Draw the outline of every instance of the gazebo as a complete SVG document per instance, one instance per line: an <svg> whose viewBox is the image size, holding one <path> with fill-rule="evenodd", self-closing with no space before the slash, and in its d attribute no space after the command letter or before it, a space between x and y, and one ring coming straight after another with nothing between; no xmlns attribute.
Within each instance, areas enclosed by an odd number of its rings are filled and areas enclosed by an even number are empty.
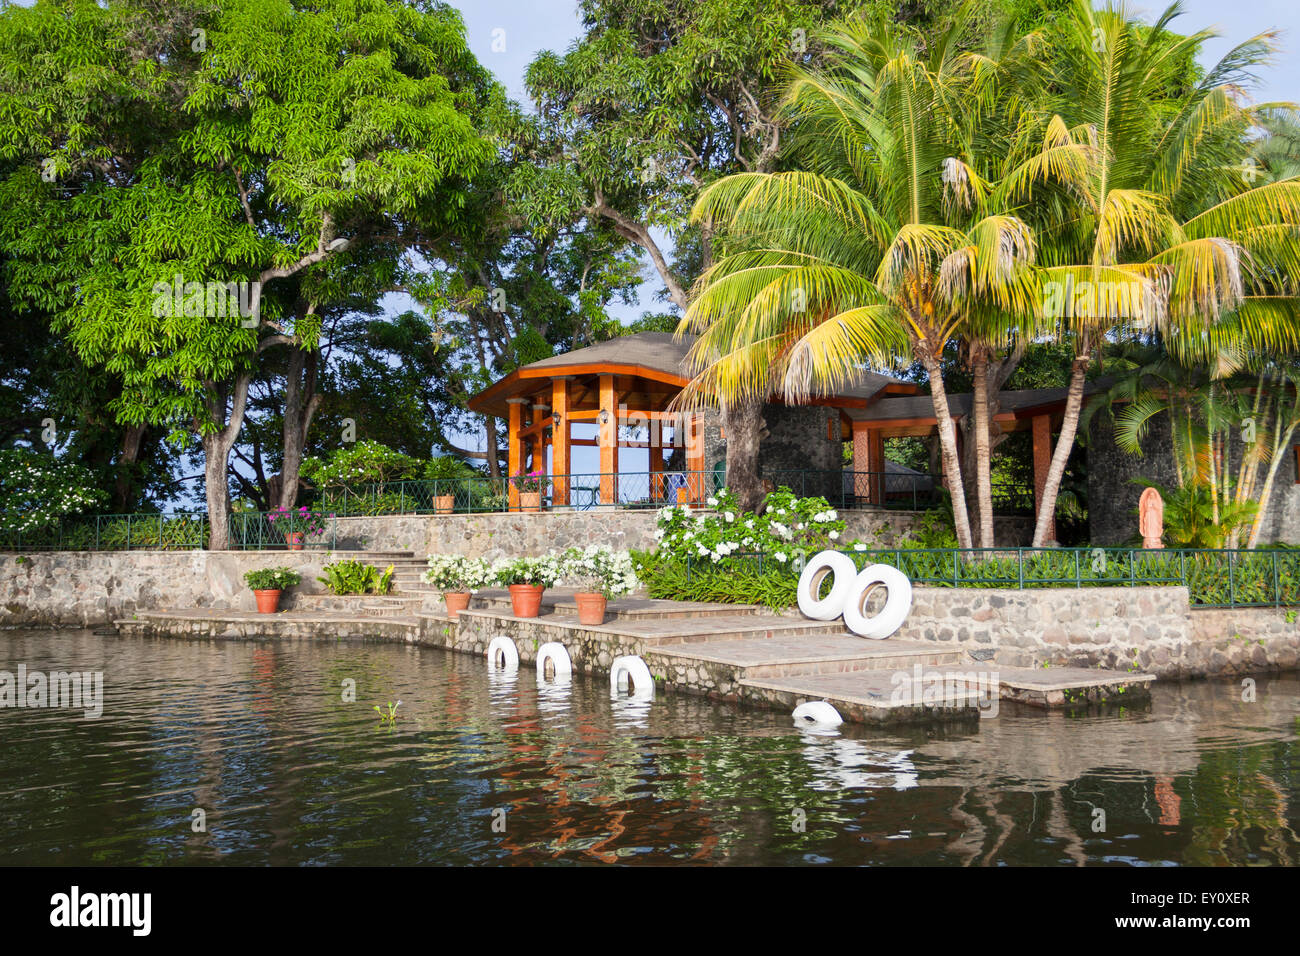
<svg viewBox="0 0 1300 956"><path fill-rule="evenodd" d="M692 339L644 331L524 365L471 398L469 409L507 421L509 473L513 476L533 471L547 473L553 506L579 504L572 471L573 449L586 446L599 448L598 484L582 490L604 505L614 505L629 497L621 493L619 455L622 448L650 448L648 472L637 486L638 501L701 500L721 481L713 477L725 457L725 438L714 411L683 413L669 410L670 403L690 380L684 364ZM884 438L932 435L937 425L930 399L917 384L864 370L855 382L835 394L816 397L803 406L789 406L774 400L765 407L764 475L803 470L840 474L840 442L853 441L853 503L880 506L886 497ZM1050 458L1052 432L1058 427L1065 400L1064 388L1003 392L997 419L1005 431L1032 430L1036 500L1040 498ZM954 422L970 412L970 394L948 396ZM595 438L574 438L573 425L597 425ZM510 484L510 508L519 508L518 490ZM672 449L673 466L665 467L664 449Z"/></svg>

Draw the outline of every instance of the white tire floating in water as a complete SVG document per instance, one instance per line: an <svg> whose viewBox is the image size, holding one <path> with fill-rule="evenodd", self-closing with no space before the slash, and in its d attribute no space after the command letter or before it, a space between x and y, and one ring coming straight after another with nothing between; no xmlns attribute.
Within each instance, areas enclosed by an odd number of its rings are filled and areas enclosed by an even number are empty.
<svg viewBox="0 0 1300 956"><path fill-rule="evenodd" d="M489 666L495 668L504 668L508 670L518 669L519 657L515 643L502 634L491 640L488 646L487 655Z"/></svg>
<svg viewBox="0 0 1300 956"><path fill-rule="evenodd" d="M572 665L570 657L563 645L558 642L549 642L542 645L538 650L536 662L538 682L544 682L547 678L546 672L548 663L553 667L553 677L558 680L571 677L572 671Z"/></svg>
<svg viewBox="0 0 1300 956"><path fill-rule="evenodd" d="M815 701L802 704L795 708L792 715L795 721L799 726L818 729L828 729L840 726L843 722L843 718L835 708L826 701Z"/></svg>
<svg viewBox="0 0 1300 956"><path fill-rule="evenodd" d="M889 565L875 564L867 567L854 579L843 607L843 616L846 627L857 635L874 639L887 639L902 626L910 611L912 600L912 587L909 579L897 569ZM865 609L869 597L875 589L882 587L887 591L884 607L873 615L867 616Z"/></svg>
<svg viewBox="0 0 1300 956"><path fill-rule="evenodd" d="M797 587L797 600L800 611L806 616L815 620L830 621L840 616L855 580L857 569L850 557L839 552L823 551L814 556L802 570ZM831 590L825 598L818 597L821 586L827 575L833 575Z"/></svg>
<svg viewBox="0 0 1300 956"><path fill-rule="evenodd" d="M629 655L615 658L611 666L610 677L611 692L617 695L626 690L636 699L649 699L654 697L654 681L646 664L639 656Z"/></svg>

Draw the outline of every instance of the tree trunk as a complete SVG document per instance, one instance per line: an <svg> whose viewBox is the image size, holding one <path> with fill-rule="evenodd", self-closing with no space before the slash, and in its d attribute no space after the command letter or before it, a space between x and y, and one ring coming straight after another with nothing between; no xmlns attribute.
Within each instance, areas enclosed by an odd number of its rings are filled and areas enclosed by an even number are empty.
<svg viewBox="0 0 1300 956"><path fill-rule="evenodd" d="M1287 429L1284 437L1269 464L1265 481L1259 497L1259 507L1252 524L1247 543L1247 548L1255 550L1263 526L1277 473L1296 427L1294 420ZM1279 408L1279 419L1278 426L1281 427L1281 414Z"/></svg>
<svg viewBox="0 0 1300 956"><path fill-rule="evenodd" d="M241 430L251 375L246 373L239 376L235 384L229 422L217 432L200 435L205 457L205 492L209 523L209 550L229 550L230 491L227 474L229 455ZM208 404L212 423L219 424L225 421L225 394L214 397Z"/></svg>
<svg viewBox="0 0 1300 956"><path fill-rule="evenodd" d="M941 372L939 361L926 346L913 347L930 377L932 403L936 417L944 465L953 508L955 530L959 547L966 550L972 547L971 527L963 487L962 471L957 448L956 433L952 421Z"/></svg>
<svg viewBox="0 0 1300 956"><path fill-rule="evenodd" d="M227 476L229 446L225 445L220 434L202 436L202 445L205 457L205 492L209 525L209 551L229 550L229 532L230 498Z"/></svg>
<svg viewBox="0 0 1300 956"><path fill-rule="evenodd" d="M758 472L758 454L763 426L762 401L750 399L732 406L723 406L721 417L727 440L726 463L727 487L737 498L742 511L757 512L764 498L764 491Z"/></svg>
<svg viewBox="0 0 1300 956"><path fill-rule="evenodd" d="M500 461L497 454L498 444L497 419L493 416L486 416L485 421L485 427L486 441L485 448L487 452L486 458L489 477L495 480L501 477Z"/></svg>
<svg viewBox="0 0 1300 956"><path fill-rule="evenodd" d="M973 374L972 419L976 495L978 511L978 532L979 548L994 548L994 529L991 488L990 420L988 402L988 351L981 347L972 350L971 365Z"/></svg>
<svg viewBox="0 0 1300 956"><path fill-rule="evenodd" d="M1076 356L1073 362L1062 424L1050 463L1036 520L1031 547L1043 547L1048 528L1052 521L1060 485L1068 459L1072 451L1082 408L1086 372L1089 362L1088 351L1082 356Z"/></svg>
<svg viewBox="0 0 1300 956"><path fill-rule="evenodd" d="M148 429L147 424L135 424L126 426L121 445L121 452L117 463L113 494L114 511L122 513L133 510L130 506L132 497L132 470L138 461L143 441Z"/></svg>
<svg viewBox="0 0 1300 956"><path fill-rule="evenodd" d="M278 495L279 507L287 510L296 507L300 481L300 468L305 449L307 434L320 398L316 391L319 351L294 348L290 352L286 381L286 391L283 427L283 458Z"/></svg>

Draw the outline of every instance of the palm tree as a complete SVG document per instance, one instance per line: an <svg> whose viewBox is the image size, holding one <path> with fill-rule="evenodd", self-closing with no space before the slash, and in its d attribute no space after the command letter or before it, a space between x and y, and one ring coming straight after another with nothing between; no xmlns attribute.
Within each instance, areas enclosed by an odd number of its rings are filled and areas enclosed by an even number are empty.
<svg viewBox="0 0 1300 956"><path fill-rule="evenodd" d="M971 135L981 115L1002 112L998 97L1006 95L990 60L957 51L957 39L966 24L961 19L924 54L899 26L855 18L829 28L822 37L832 53L818 70L794 69L784 104L792 121L791 160L803 167L796 171L728 176L704 190L692 214L721 232L724 253L699 281L678 332L700 335L689 355L696 377L678 400L684 405L762 400L773 393L795 403L844 386L866 363L885 368L909 354L927 370L960 547L973 545L954 427L939 366L946 343L966 334L996 344L1033 322L1038 296L1034 275L1035 241L1026 223L992 201L996 186L985 175L998 164L980 151L994 148L994 137ZM1009 51L1028 58L1026 39Z"/></svg>
<svg viewBox="0 0 1300 956"><path fill-rule="evenodd" d="M1094 351L1109 335L1161 331L1170 350L1183 362L1217 353L1232 343L1262 351L1293 346L1297 338L1297 228L1300 224L1300 178L1261 183L1247 161L1253 148L1249 131L1265 116L1287 111L1285 106L1252 107L1242 99L1239 85L1272 51L1272 34L1261 34L1231 51L1197 83L1187 85L1188 65L1211 32L1182 36L1167 29L1181 8L1171 5L1150 27L1130 18L1122 6L1094 11L1088 0L1077 0L1062 28L1053 73L1054 111L1046 124L1045 147L1070 155L1051 186L1042 187L1031 177L1007 185L1015 199L1035 198L1033 212L1025 214L1036 226L1045 281L1058 301L1045 309L1061 336L1073 339L1075 352L1063 424L1054 450L1032 543L1042 545L1080 417L1086 371Z"/></svg>

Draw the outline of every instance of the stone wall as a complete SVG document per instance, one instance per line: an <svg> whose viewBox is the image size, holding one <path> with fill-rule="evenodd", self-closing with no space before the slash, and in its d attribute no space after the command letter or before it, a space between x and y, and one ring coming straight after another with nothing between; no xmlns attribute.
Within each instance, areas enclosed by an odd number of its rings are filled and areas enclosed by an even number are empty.
<svg viewBox="0 0 1300 956"><path fill-rule="evenodd" d="M451 553L490 558L541 553L551 548L560 549L597 543L620 549L654 550L657 509L595 509L580 511L555 510L536 513L501 513L351 517L338 519L336 546L341 549L409 550L418 555L430 553ZM900 535L912 528L923 512L861 510L839 511L846 524L845 540L859 539L891 547ZM999 545L1010 546L1027 543L1032 535L1032 518L1000 517L995 520Z"/></svg>
<svg viewBox="0 0 1300 956"><path fill-rule="evenodd" d="M1138 534L1136 508L1144 487L1131 479L1141 478L1172 489L1178 486L1172 451L1172 440L1167 416L1159 416L1150 423L1142 456L1128 454L1116 446L1112 424L1107 416L1098 413L1091 422L1087 449L1089 526L1091 544L1103 546L1125 546ZM1283 454L1261 530L1260 543L1300 543L1300 486L1296 482L1296 457L1293 447L1286 447ZM1240 460L1240 446L1234 444L1230 455L1235 462ZM1262 487L1265 470L1261 467L1258 486Z"/></svg>
<svg viewBox="0 0 1300 956"><path fill-rule="evenodd" d="M266 552L244 551L209 552L197 551L47 552L24 555L0 554L0 627L33 626L86 626L103 624L141 610L185 609L199 607L245 610L255 610L255 598L242 579L245 571L268 566L288 566L303 576L303 584L284 595L283 607L292 608L295 593L312 594L325 590L316 580L326 563L349 556L314 550Z"/></svg>
<svg viewBox="0 0 1300 956"><path fill-rule="evenodd" d="M1006 667L1077 666L1124 670L1132 667L1165 678L1206 677L1295 668L1300 657L1300 625L1287 621L1288 611L1269 608L1191 609L1186 587L1150 587L1045 588L1040 590L915 588L912 613L896 636L904 640L927 640L975 651L996 649L992 659Z"/></svg>

